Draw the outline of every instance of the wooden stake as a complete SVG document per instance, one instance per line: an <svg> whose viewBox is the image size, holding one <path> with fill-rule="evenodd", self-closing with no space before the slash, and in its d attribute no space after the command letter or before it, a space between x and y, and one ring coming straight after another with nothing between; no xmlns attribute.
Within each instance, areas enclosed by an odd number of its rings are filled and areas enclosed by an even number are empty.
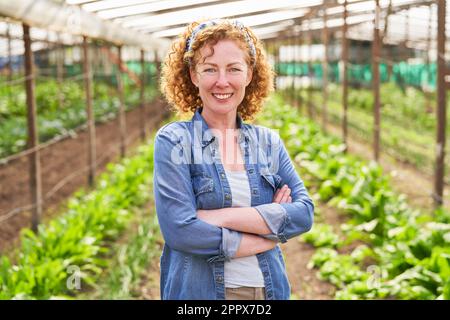
<svg viewBox="0 0 450 320"><path fill-rule="evenodd" d="M146 86L145 79L146 81L145 72L145 54L144 50L140 50L141 68L142 69L141 78L140 94L141 112L140 122L141 132L141 140L144 141L146 137L146 116L147 118L146 112L145 91L145 84Z"/></svg>
<svg viewBox="0 0 450 320"><path fill-rule="evenodd" d="M23 35L25 54L25 82L26 94L27 112L28 138L27 147L30 149L35 149L38 145L38 134L36 108L34 72L33 57L33 53L31 49L30 28L27 24L23 24ZM31 223L33 232L37 232L37 228L41 220L42 210L42 194L41 177L40 154L39 150L35 150L29 155L30 170L29 168L30 180L30 187L32 202L34 206L32 210L32 218Z"/></svg>
<svg viewBox="0 0 450 320"><path fill-rule="evenodd" d="M119 109L119 119L120 141L120 151L121 157L125 157L126 153L126 116L125 111L124 92L122 74L122 46L118 46L118 72L117 74L118 92L120 102Z"/></svg>
<svg viewBox="0 0 450 320"><path fill-rule="evenodd" d="M374 128L373 153L374 160L378 162L379 158L380 148L380 75L379 71L380 51L380 36L379 31L380 11L379 0L375 0L376 6L375 10L374 25L374 37L372 45L372 68L373 76L372 83L374 98Z"/></svg>
<svg viewBox="0 0 450 320"><path fill-rule="evenodd" d="M324 24L322 32L322 36L324 48L324 55L322 63L323 78L322 79L322 94L323 98L322 111L322 128L325 133L327 132L327 108L328 92L327 88L328 84L328 40L327 17L327 7L324 1L323 10L323 24Z"/></svg>
<svg viewBox="0 0 450 320"><path fill-rule="evenodd" d="M91 83L92 79L91 74L90 61L88 43L87 37L83 35L83 68L85 88L86 100L87 123L88 129L88 164L89 168L88 175L88 184L93 187L96 173L96 141L95 122L95 118L93 113L92 100L92 87Z"/></svg>
<svg viewBox="0 0 450 320"><path fill-rule="evenodd" d="M342 73L343 95L343 111L342 126L343 142L345 146L345 152L348 148L347 137L348 133L347 132L348 128L347 121L348 97L348 79L347 75L348 55L348 50L347 27L347 0L344 0L344 12L343 16L344 22L342 29L342 55L343 69Z"/></svg>
<svg viewBox="0 0 450 320"><path fill-rule="evenodd" d="M437 110L436 114L437 118L436 151L435 178L434 189L434 193L433 197L435 206L438 207L443 204L444 174L445 169L444 164L445 150L446 112L446 99L445 76L446 71L445 58L446 32L445 28L446 18L446 4L445 0L438 0L438 15L437 50L437 65L438 69L437 80Z"/></svg>

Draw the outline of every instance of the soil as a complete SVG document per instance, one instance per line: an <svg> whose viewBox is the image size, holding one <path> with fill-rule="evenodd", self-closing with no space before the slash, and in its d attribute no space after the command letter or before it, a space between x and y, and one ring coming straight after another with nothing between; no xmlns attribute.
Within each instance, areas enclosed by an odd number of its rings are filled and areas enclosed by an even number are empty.
<svg viewBox="0 0 450 320"><path fill-rule="evenodd" d="M88 184L87 171L81 171L77 176L73 173L81 170L88 164L87 151L87 130L78 130L75 135L51 145L40 152L42 179L42 191L43 197L66 177L73 176L64 186L51 196L45 199L41 221L45 221L55 216L66 199L82 187L87 188ZM29 186L29 164L28 157L24 156L0 166L0 217L13 209L29 205L31 201ZM104 171L108 163L120 157L120 140L118 118L96 125L96 145L97 159L101 159L96 172L97 176ZM0 223L0 253L16 245L22 228L31 226L31 211L23 211ZM146 134L157 128L162 119L168 115L168 109L161 99L157 99L146 106ZM127 148L131 149L134 144L141 143L140 136L140 127L141 111L139 107L126 112Z"/></svg>
<svg viewBox="0 0 450 320"><path fill-rule="evenodd" d="M333 299L336 288L331 283L319 280L317 273L317 269L309 269L307 266L316 249L311 245L301 240L302 236L290 240L281 246L284 254L289 280L291 284L292 299L307 300L329 300ZM346 221L346 217L338 212L336 209L325 204L315 201L316 214L315 219L315 223L325 223L331 225L335 233L342 237L343 235L340 226Z"/></svg>

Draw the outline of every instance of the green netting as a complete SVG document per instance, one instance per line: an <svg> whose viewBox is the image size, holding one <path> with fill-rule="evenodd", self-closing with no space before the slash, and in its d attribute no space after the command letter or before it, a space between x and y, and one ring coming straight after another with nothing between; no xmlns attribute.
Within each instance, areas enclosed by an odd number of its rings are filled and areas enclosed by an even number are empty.
<svg viewBox="0 0 450 320"><path fill-rule="evenodd" d="M278 75L293 76L293 75L300 76L307 76L309 73L308 63L298 63L284 62L280 63L276 66ZM339 81L339 77L338 64L336 63L330 63L328 69L329 74L329 78L333 81ZM323 71L321 63L311 63L311 71L314 76L321 79L323 75Z"/></svg>
<svg viewBox="0 0 450 320"><path fill-rule="evenodd" d="M381 82L393 81L401 86L408 85L419 87L426 87L433 91L436 87L436 81L437 67L435 63L429 65L425 64L409 64L405 62L393 64L390 78L389 73L388 65L383 63L379 66ZM370 85L372 80L372 64L348 64L348 78L350 82L355 82ZM281 62L277 66L277 74L283 76L308 76L308 63ZM328 65L328 76L330 81L340 82L339 65L335 62ZM311 63L311 72L315 78L322 79L323 75L322 63Z"/></svg>
<svg viewBox="0 0 450 320"><path fill-rule="evenodd" d="M372 65L368 64L349 64L349 81L363 82L367 84L371 83L372 79ZM388 69L387 64L380 64L379 69L381 82L386 82L389 80Z"/></svg>
<svg viewBox="0 0 450 320"><path fill-rule="evenodd" d="M82 73L82 65L80 64L74 64L70 65L66 65L64 66L65 72L65 76L72 77L78 75ZM56 72L57 66L55 65L53 65L54 73L55 78L56 76Z"/></svg>
<svg viewBox="0 0 450 320"><path fill-rule="evenodd" d="M426 86L432 89L436 89L436 84L437 66L435 62L429 65L425 64L412 64L410 65L404 62L400 62L393 66L393 80L401 85L404 84L418 86Z"/></svg>
<svg viewBox="0 0 450 320"><path fill-rule="evenodd" d="M127 67L132 71L138 74L140 74L142 71L142 66L140 61L128 61L127 63ZM144 66L146 74L156 75L156 64L152 62L145 62Z"/></svg>

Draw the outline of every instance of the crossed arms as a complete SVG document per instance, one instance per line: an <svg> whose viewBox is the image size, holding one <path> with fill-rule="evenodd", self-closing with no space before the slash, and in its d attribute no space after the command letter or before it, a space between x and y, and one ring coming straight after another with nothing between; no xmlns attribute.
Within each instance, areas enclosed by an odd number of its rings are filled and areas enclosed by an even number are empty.
<svg viewBox="0 0 450 320"><path fill-rule="evenodd" d="M240 208L226 208L211 210L197 210L197 218L215 226L222 227L241 232L243 233L240 244L236 252L235 257L242 257L254 255L271 249L275 247L278 242L261 237L260 235L270 234L271 230L259 212L254 207L242 207ZM293 200L290 195L291 191L287 185L285 185L276 191L273 200L274 203L289 203Z"/></svg>

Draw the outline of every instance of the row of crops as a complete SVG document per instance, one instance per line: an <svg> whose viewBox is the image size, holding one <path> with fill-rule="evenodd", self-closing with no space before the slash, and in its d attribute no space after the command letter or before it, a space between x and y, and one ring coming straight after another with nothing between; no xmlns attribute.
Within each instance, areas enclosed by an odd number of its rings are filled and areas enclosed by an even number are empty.
<svg viewBox="0 0 450 320"><path fill-rule="evenodd" d="M37 123L39 130L39 141L44 142L61 135L70 134L75 129L86 123L87 119L85 91L83 81L65 80L61 83L51 78L37 80L35 91L37 110ZM1 85L0 90L0 135L0 158L19 152L25 148L28 136L27 127L27 118L26 95L22 85ZM101 122L109 120L117 115L120 103L117 87L106 81L93 81L93 110L96 121ZM130 81L124 81L125 110L130 109L138 105L140 100L139 88ZM156 92L154 85L147 85L145 95L147 102L155 96Z"/></svg>
<svg viewBox="0 0 450 320"><path fill-rule="evenodd" d="M283 103L282 98L278 97L272 101L261 119L261 124L278 129L292 157L298 165L302 176L316 199L336 208L349 219L342 226L332 226L324 223L319 215L312 230L301 238L318 249L308 265L317 269L320 278L337 286L336 299L450 299L450 214L441 209L431 213L423 213L410 207L403 196L394 193L387 176L383 175L382 168L374 163L368 164L350 155L344 153L344 145L337 139L324 135L316 124L309 120L301 117L297 110ZM342 229L338 233L333 227Z"/></svg>
<svg viewBox="0 0 450 320"><path fill-rule="evenodd" d="M138 148L136 155L123 159L120 163L108 165L107 171L98 178L95 190L91 191L80 190L68 201L66 211L49 223L40 225L36 234L26 228L21 233L21 246L7 256L0 257L0 299L37 299L70 298L80 294L85 298L131 298L148 264L159 252L158 243L160 239L159 230L155 216L149 214L149 209L144 207L151 199L151 190L153 171L153 147L151 143ZM125 243L119 244L114 243L133 224L138 226ZM93 288L94 294L88 291Z"/></svg>
<svg viewBox="0 0 450 320"><path fill-rule="evenodd" d="M412 87L402 89L391 82L381 85L380 93L381 101L381 137L382 149L397 159L412 164L428 173L432 173L435 159L434 149L436 132L436 115L435 111L436 101L435 94L430 94L428 98L425 93ZM358 137L369 143L373 141L373 106L374 100L372 91L368 89L350 89L348 97L348 126L350 134ZM329 84L328 89L327 112L329 122L339 126L342 122L342 86L335 84ZM293 93L291 87L290 94L303 102L302 106L306 109L310 94L313 106L317 117L321 117L323 104L323 95L321 91L314 90L309 94L307 89L297 90ZM450 131L450 117L448 113L447 131ZM450 170L450 162L446 161L446 171Z"/></svg>

